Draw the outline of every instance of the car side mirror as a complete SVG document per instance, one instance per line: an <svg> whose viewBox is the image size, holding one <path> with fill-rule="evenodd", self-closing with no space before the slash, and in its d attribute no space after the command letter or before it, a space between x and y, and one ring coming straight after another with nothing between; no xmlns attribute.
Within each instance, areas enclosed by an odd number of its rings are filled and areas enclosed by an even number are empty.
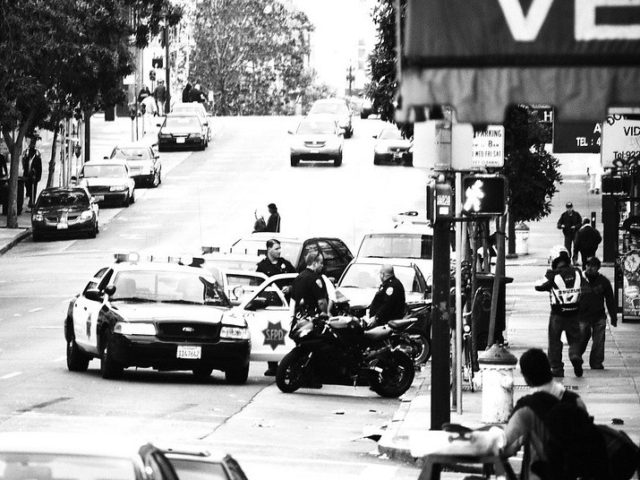
<svg viewBox="0 0 640 480"><path fill-rule="evenodd" d="M291 135L293 134L293 131L292 130L288 130L287 133Z"/></svg>
<svg viewBox="0 0 640 480"><path fill-rule="evenodd" d="M209 123L208 125L208 122L204 122L203 125L207 127L208 127Z"/></svg>
<svg viewBox="0 0 640 480"><path fill-rule="evenodd" d="M111 296L115 293L116 289L117 288L113 285L108 285L104 290L105 294Z"/></svg>
<svg viewBox="0 0 640 480"><path fill-rule="evenodd" d="M375 134L371 136L373 137L372 138L376 139L379 137L377 136L379 135Z"/></svg>
<svg viewBox="0 0 640 480"><path fill-rule="evenodd" d="M247 308L252 311L260 309L264 309L266 308L268 303L266 298L262 297L256 297L248 304Z"/></svg>
<svg viewBox="0 0 640 480"><path fill-rule="evenodd" d="M103 156L103 159L107 160L110 158L107 156Z"/></svg>
<svg viewBox="0 0 640 480"><path fill-rule="evenodd" d="M90 300L93 301L102 301L103 296L102 295L101 291L98 289L90 289L85 292L85 297Z"/></svg>

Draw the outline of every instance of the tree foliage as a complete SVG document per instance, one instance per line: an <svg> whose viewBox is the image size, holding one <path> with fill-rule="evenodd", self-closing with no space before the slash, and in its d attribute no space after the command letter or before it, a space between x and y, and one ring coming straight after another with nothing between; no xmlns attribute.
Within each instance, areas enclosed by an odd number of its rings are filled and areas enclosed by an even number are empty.
<svg viewBox="0 0 640 480"><path fill-rule="evenodd" d="M290 10L276 0L200 0L196 5L197 16L194 20L194 34L195 46L192 54L191 75L193 79L211 87L214 93L216 113L222 115L255 114L261 115L285 113L287 100L292 100L302 95L312 79L305 70L305 57L309 54L308 35L313 28L305 14L296 10Z"/></svg>

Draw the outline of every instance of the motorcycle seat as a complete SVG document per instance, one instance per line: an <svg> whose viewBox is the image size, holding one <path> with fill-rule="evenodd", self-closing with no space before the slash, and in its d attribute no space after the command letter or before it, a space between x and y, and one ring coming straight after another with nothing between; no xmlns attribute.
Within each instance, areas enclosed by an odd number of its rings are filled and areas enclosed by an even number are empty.
<svg viewBox="0 0 640 480"><path fill-rule="evenodd" d="M340 316L336 317L332 317L329 319L329 323L332 328L337 330L341 329L345 329L349 327L353 322L353 318L349 316Z"/></svg>
<svg viewBox="0 0 640 480"><path fill-rule="evenodd" d="M400 330L406 327L415 322L416 319L412 318L402 318L404 319L392 320L386 323L393 329L396 330Z"/></svg>
<svg viewBox="0 0 640 480"><path fill-rule="evenodd" d="M365 331L364 335L366 339L373 341L384 338L389 335L390 329L385 325L381 326L375 327Z"/></svg>

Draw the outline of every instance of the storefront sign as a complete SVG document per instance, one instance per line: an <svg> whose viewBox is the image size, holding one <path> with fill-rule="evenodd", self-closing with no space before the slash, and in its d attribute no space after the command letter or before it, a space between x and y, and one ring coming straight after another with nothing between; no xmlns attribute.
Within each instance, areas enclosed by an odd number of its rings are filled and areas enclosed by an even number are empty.
<svg viewBox="0 0 640 480"><path fill-rule="evenodd" d="M591 122L559 122L555 125L553 141L553 153L600 153L601 147L601 140L602 126L599 122L593 121Z"/></svg>
<svg viewBox="0 0 640 480"><path fill-rule="evenodd" d="M603 134L601 155L602 157L602 164L604 168L613 167L620 169L627 169L640 163L640 120L630 120L621 115L608 115L603 125Z"/></svg>

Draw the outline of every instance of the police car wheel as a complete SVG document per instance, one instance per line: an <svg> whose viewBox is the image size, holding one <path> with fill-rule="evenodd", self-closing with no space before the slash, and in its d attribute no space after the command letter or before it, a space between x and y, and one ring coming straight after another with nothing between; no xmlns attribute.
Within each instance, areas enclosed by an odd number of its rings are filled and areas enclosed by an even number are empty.
<svg viewBox="0 0 640 480"><path fill-rule="evenodd" d="M299 163L299 159L295 157L291 156L290 161L291 166L293 167L297 167Z"/></svg>
<svg viewBox="0 0 640 480"><path fill-rule="evenodd" d="M379 156L378 155L374 155L374 165L380 165L382 162Z"/></svg>
<svg viewBox="0 0 640 480"><path fill-rule="evenodd" d="M70 339L72 340L67 341L66 356L67 366L69 371L83 372L87 370L90 361L90 357L80 350L74 339Z"/></svg>
<svg viewBox="0 0 640 480"><path fill-rule="evenodd" d="M108 333L104 341L104 347L101 355L100 364L100 369L102 378L109 379L113 379L118 378L122 375L124 368L122 365L115 361L111 352L110 336Z"/></svg>
<svg viewBox="0 0 640 480"><path fill-rule="evenodd" d="M225 372L225 379L227 383L234 384L243 384L247 382L249 371L249 364L243 367L227 369Z"/></svg>
<svg viewBox="0 0 640 480"><path fill-rule="evenodd" d="M338 167L341 166L342 162L342 151L336 159L334 159L334 167Z"/></svg>
<svg viewBox="0 0 640 480"><path fill-rule="evenodd" d="M213 368L202 366L201 366L194 368L192 371L194 376L200 379L204 379L209 377L212 374Z"/></svg>

